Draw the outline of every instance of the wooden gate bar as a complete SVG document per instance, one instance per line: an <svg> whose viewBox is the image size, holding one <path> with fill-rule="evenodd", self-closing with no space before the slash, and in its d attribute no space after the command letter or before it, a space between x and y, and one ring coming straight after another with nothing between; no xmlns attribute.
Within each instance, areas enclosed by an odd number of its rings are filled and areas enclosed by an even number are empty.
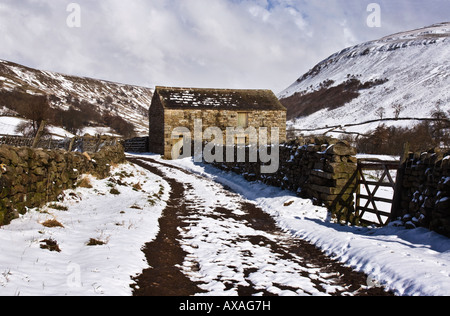
<svg viewBox="0 0 450 316"><path fill-rule="evenodd" d="M360 194L359 193L359 197L365 199L369 200L371 199L375 201L388 203L392 203L392 199L388 199L375 196L371 196Z"/></svg>
<svg viewBox="0 0 450 316"><path fill-rule="evenodd" d="M373 212L375 211L369 208L360 207L360 208L358 209L363 210L366 212L376 214L376 212ZM378 210L377 213L381 215L382 216L388 216L389 218L390 214L389 212L386 212Z"/></svg>

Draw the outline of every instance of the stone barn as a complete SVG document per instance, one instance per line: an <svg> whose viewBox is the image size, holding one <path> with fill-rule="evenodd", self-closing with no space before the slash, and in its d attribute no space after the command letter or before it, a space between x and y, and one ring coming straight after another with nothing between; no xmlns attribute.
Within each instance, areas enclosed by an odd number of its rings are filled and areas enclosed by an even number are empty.
<svg viewBox="0 0 450 316"><path fill-rule="evenodd" d="M245 129L251 127L258 129L262 127L267 127L270 133L271 128L279 128L279 142L286 142L286 109L279 101L273 92L269 90L241 90L219 89L180 88L156 87L149 113L150 126L149 141L150 151L162 155L167 159L171 159L171 151L177 140L172 139L172 133L176 127L184 127L194 132L194 120L201 120L203 132L207 127L217 127L225 132L228 127L241 127Z"/></svg>

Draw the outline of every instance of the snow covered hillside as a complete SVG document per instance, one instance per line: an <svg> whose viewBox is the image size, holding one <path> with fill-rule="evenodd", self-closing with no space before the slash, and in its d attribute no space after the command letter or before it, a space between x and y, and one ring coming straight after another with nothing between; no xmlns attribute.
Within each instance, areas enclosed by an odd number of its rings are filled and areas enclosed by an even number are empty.
<svg viewBox="0 0 450 316"><path fill-rule="evenodd" d="M428 118L437 107L445 112L450 111L450 58L450 23L446 22L416 30L396 34L348 48L331 56L317 65L278 96L288 108L288 115L291 125L300 129L307 129L363 122L380 118L380 108L384 109L384 118L396 118L395 107L399 110L398 117ZM351 128L351 131L363 132L374 129L379 123ZM387 124L398 126L411 126L411 121L402 122L398 121ZM311 109L312 105L318 108Z"/></svg>
<svg viewBox="0 0 450 316"><path fill-rule="evenodd" d="M7 61L0 60L0 91L11 91L16 90L30 94L46 95L50 96L51 107L57 109L68 110L70 101L75 100L79 102L85 101L102 114L108 114L121 117L127 121L133 124L138 135L148 135L148 112L153 94L153 90L149 88L128 85L93 79L65 75L53 72L37 70ZM8 106L8 104L0 104L0 109Z"/></svg>

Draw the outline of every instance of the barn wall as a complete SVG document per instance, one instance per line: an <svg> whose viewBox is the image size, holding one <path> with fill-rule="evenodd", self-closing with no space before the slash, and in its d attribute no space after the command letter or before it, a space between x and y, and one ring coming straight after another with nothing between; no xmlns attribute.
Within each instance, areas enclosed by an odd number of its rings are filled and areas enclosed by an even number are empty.
<svg viewBox="0 0 450 316"><path fill-rule="evenodd" d="M212 110L180 110L166 109L164 113L164 157L171 160L172 145L177 141L171 139L173 130L178 127L186 127L191 133L191 137L194 138L194 122L198 119L202 120L203 131L209 127L217 127L221 129L225 138L227 127L238 127L238 113L246 111ZM248 126L255 128L266 127L270 130L274 126L279 128L280 137L279 142L281 143L286 141L286 111L248 111ZM224 144L226 142L224 137Z"/></svg>
<svg viewBox="0 0 450 316"><path fill-rule="evenodd" d="M165 139L164 130L164 109L161 103L157 94L154 94L151 106L149 112L149 142L148 144L150 152L160 154L164 154L164 137Z"/></svg>

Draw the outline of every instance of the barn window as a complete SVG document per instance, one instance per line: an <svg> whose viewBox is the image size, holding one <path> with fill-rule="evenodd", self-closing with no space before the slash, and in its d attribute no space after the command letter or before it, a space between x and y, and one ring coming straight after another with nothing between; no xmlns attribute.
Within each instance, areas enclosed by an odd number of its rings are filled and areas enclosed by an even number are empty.
<svg viewBox="0 0 450 316"><path fill-rule="evenodd" d="M242 113L238 113L238 127L247 128L248 126L248 113L240 112Z"/></svg>

